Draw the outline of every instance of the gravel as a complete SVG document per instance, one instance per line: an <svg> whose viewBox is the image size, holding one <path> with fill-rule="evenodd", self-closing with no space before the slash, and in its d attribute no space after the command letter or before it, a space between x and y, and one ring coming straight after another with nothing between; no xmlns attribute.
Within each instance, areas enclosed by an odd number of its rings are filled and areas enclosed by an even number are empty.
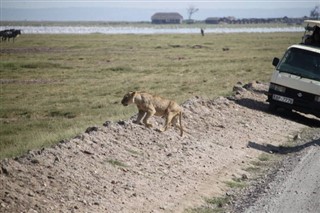
<svg viewBox="0 0 320 213"><path fill-rule="evenodd" d="M0 212L179 212L205 204L205 198L225 195L229 188L225 183L235 177L240 177L251 180L251 173L245 171L258 156L266 151L274 153L280 153L284 152L280 145L299 137L304 138L303 132L307 129L319 130L320 120L311 116L306 117L296 113L288 117L285 113L279 112L279 116L267 113L266 92L268 85L257 82L244 85L239 82L234 88L234 95L230 97L222 97L212 100L194 97L186 101L183 105L184 110L183 124L187 132L183 137L179 137L179 131L172 128L163 133L156 131L163 122L163 118L153 118L154 128L149 129L143 126L132 123L133 117L127 120L115 122L107 121L103 124L87 128L85 132L70 140L65 140L51 147L38 150L33 150L23 156L12 159L5 159L0 162Z"/></svg>

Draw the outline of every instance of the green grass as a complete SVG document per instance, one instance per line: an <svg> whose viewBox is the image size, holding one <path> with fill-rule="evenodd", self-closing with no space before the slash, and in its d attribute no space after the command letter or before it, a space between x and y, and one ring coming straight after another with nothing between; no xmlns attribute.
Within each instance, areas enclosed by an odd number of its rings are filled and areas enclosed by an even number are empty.
<svg viewBox="0 0 320 213"><path fill-rule="evenodd" d="M243 180L236 178L231 179L233 180L227 181L225 182L228 187L233 188L244 188L246 185L246 183L242 181Z"/></svg>
<svg viewBox="0 0 320 213"><path fill-rule="evenodd" d="M279 160L279 156L272 155L270 154L264 153L260 155L257 160L249 162L252 164L243 170L251 173L257 175L261 173L263 173L264 169L268 168L269 167L273 164Z"/></svg>
<svg viewBox="0 0 320 213"><path fill-rule="evenodd" d="M126 167L128 166L124 163L118 160L112 159L111 159L107 161L108 163L115 167Z"/></svg>
<svg viewBox="0 0 320 213"><path fill-rule="evenodd" d="M213 197L215 198L207 199L206 201L208 204L215 205L219 208L223 207L223 206L229 202L229 198L227 197Z"/></svg>
<svg viewBox="0 0 320 213"><path fill-rule="evenodd" d="M126 92L132 90L143 90L177 100L179 104L196 95L206 98L212 98L230 93L234 84L239 81L248 82L253 80L268 81L273 70L271 63L274 56L281 57L285 49L291 44L298 43L301 37L300 33L273 33L259 34L241 33L237 34L207 34L203 37L197 34L149 35L105 35L101 34L79 35L32 35L24 34L17 38L15 43L1 43L0 77L0 159L20 155L29 150L49 146L63 139L68 139L85 130L90 125L101 125L107 120L127 119L136 112L135 107L124 107L119 103ZM229 51L222 51L224 47L229 47Z"/></svg>
<svg viewBox="0 0 320 213"><path fill-rule="evenodd" d="M224 206L225 207L230 201L230 197L226 197L215 197L208 199L206 199L206 204L200 207L187 209L183 212L188 213L220 213L225 212Z"/></svg>
<svg viewBox="0 0 320 213"><path fill-rule="evenodd" d="M258 160L263 161L261 162L266 162L271 160L272 159L270 155L271 154L266 154L265 153L261 154L258 158Z"/></svg>

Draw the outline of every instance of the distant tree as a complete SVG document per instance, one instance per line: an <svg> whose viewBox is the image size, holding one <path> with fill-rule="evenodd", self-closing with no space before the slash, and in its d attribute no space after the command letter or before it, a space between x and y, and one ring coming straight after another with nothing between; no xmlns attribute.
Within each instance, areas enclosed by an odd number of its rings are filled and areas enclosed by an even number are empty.
<svg viewBox="0 0 320 213"><path fill-rule="evenodd" d="M310 14L310 18L313 19L318 20L320 16L320 11L319 6L315 6L315 8L311 10Z"/></svg>
<svg viewBox="0 0 320 213"><path fill-rule="evenodd" d="M188 18L188 22L190 22L191 24L192 16L193 14L199 11L199 9L192 5L190 5L188 9L187 7Z"/></svg>

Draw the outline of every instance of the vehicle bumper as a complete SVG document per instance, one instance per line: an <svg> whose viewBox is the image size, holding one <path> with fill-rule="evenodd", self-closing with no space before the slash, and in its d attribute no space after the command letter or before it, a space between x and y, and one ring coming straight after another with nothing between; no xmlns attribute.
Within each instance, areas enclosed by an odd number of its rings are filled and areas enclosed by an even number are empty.
<svg viewBox="0 0 320 213"><path fill-rule="evenodd" d="M296 110L307 114L312 114L318 117L320 117L320 103L315 100L316 95L288 88L285 89L287 90L283 93L276 91L272 89L269 89L268 93L268 97L267 101L270 103L280 107Z"/></svg>

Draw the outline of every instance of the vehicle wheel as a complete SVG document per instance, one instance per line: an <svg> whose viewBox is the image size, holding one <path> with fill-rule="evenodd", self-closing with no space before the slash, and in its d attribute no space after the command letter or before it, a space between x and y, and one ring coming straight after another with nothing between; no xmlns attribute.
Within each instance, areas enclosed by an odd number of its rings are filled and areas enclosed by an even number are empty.
<svg viewBox="0 0 320 213"><path fill-rule="evenodd" d="M270 102L268 107L268 111L270 112L274 112L277 111L277 107L278 108L276 104Z"/></svg>

